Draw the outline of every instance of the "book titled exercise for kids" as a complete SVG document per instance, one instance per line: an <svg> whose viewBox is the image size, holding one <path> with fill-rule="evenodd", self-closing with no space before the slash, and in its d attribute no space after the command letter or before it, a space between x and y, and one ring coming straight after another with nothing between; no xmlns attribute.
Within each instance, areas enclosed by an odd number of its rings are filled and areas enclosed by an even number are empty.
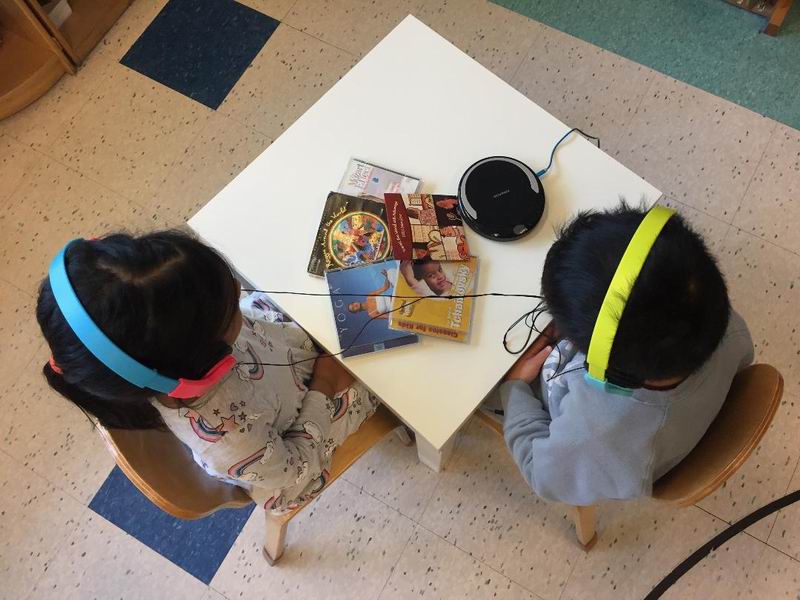
<svg viewBox="0 0 800 600"><path fill-rule="evenodd" d="M385 193L384 197L389 230L395 259L406 260L428 258L440 261L468 260L469 253L462 220L457 212L457 198L445 195Z"/></svg>
<svg viewBox="0 0 800 600"><path fill-rule="evenodd" d="M439 337L463 342L467 341L471 326L474 298L445 298L441 296L460 296L473 294L477 283L478 260L474 256L465 261L452 261L444 262L427 259L419 261L400 261L400 276L397 280L390 315L390 328L398 330Z"/></svg>
<svg viewBox="0 0 800 600"><path fill-rule="evenodd" d="M311 275L322 276L326 270L350 267L391 258L391 244L386 224L385 208L383 204L365 197L356 197L331 191L327 198L307 270Z"/></svg>
<svg viewBox="0 0 800 600"><path fill-rule="evenodd" d="M389 329L389 312L392 307L392 296L398 276L399 261L389 260L346 269L329 271L325 273L331 296L334 318L340 345L344 357L348 357L405 345L417 342L417 336L406 331Z"/></svg>
<svg viewBox="0 0 800 600"><path fill-rule="evenodd" d="M357 159L351 159L339 187L338 191L352 196L365 197L370 197L382 202L385 193L398 193L405 194L414 193L418 190L420 183L419 179Z"/></svg>

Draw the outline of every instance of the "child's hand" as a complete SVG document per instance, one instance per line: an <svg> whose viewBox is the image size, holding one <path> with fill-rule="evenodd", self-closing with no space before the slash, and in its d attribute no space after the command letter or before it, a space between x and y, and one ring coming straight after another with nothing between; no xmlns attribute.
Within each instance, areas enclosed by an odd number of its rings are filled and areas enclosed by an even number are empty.
<svg viewBox="0 0 800 600"><path fill-rule="evenodd" d="M508 372L505 378L506 381L517 380L523 381L530 385L538 376L545 361L553 348L549 345L542 347L548 340L545 338L540 338L520 357Z"/></svg>
<svg viewBox="0 0 800 600"><path fill-rule="evenodd" d="M353 377L340 363L330 356L324 356L317 359L315 363L311 382L309 386L311 390L318 391L329 397L333 397L336 393L344 390L353 385L355 381Z"/></svg>

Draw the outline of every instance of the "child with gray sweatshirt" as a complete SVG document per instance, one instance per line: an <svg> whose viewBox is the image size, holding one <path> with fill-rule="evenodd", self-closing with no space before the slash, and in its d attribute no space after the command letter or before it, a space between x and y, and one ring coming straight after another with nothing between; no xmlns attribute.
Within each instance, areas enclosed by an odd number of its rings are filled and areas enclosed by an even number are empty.
<svg viewBox="0 0 800 600"><path fill-rule="evenodd" d="M735 374L753 361L753 346L745 321L730 308L725 280L702 240L677 213L669 219L652 247L620 317L609 360L608 379L622 388L614 393L586 381L586 356L597 315L620 259L646 212L624 205L607 212L581 214L561 231L546 260L542 277L542 292L553 321L550 338L544 337L513 366L499 390L504 412L504 437L516 463L535 493L545 499L586 506L605 499L628 499L651 494L653 483L683 459L700 440L723 404Z"/></svg>

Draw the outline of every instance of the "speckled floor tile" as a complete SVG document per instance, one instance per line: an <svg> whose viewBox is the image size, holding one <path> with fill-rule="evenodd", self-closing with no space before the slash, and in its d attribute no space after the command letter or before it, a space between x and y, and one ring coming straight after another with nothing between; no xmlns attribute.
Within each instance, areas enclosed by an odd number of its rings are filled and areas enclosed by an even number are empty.
<svg viewBox="0 0 800 600"><path fill-rule="evenodd" d="M61 600L73 600L117 598L128 600L150 600L157 598L196 600L203 597L207 590L204 584L102 518L87 510L74 532L52 560L48 561L46 574L35 582L30 598L57 598Z"/></svg>
<svg viewBox="0 0 800 600"><path fill-rule="evenodd" d="M601 140L601 149L615 156L625 144L630 143L625 134L638 107L653 82L655 73L650 69L557 30L542 25L520 68L512 80L513 85L537 104L571 127L577 127ZM650 139L644 132L638 131L641 141L646 143Z"/></svg>
<svg viewBox="0 0 800 600"><path fill-rule="evenodd" d="M298 0L236 0L240 3L279 20L283 20Z"/></svg>
<svg viewBox="0 0 800 600"><path fill-rule="evenodd" d="M229 600L225 596L209 587L205 596L203 596L202 600Z"/></svg>
<svg viewBox="0 0 800 600"><path fill-rule="evenodd" d="M752 599L768 597L754 594L756 581L761 574L758 568L762 557L769 547L742 532L706 557L673 585L663 597L666 600L683 600L689 598L708 600Z"/></svg>
<svg viewBox="0 0 800 600"><path fill-rule="evenodd" d="M786 393L796 397L800 396L800 314L797 309L800 304L800 256L778 247L759 238L734 228L727 236L723 252L719 254L721 267L727 278L733 307L745 318L753 337L757 361L771 363L782 372L785 380Z"/></svg>
<svg viewBox="0 0 800 600"><path fill-rule="evenodd" d="M342 599L376 599L413 532L413 523L392 509L341 479L324 491L315 502L290 523L287 538L287 549L278 566L270 568L261 555L264 538L263 512L255 511L210 585L228 597L236 600L261 599L267 594L271 597Z"/></svg>
<svg viewBox="0 0 800 600"><path fill-rule="evenodd" d="M174 165L169 173L157 187L148 206L162 219L170 223L181 224L207 203L270 144L269 138L233 120L215 113L210 118L208 125Z"/></svg>
<svg viewBox="0 0 800 600"><path fill-rule="evenodd" d="M770 545L790 555L800 561L800 503L796 503L780 511L768 541ZM787 492L791 492L800 489L800 466L797 466L789 485Z"/></svg>
<svg viewBox="0 0 800 600"><path fill-rule="evenodd" d="M8 390L24 370L43 341L35 319L35 301L33 297L8 283L0 281L0 339L4 340L0 348L0 390Z"/></svg>
<svg viewBox="0 0 800 600"><path fill-rule="evenodd" d="M445 600L459 600L463 599L534 600L538 597L456 547L419 526L401 557L378 600L401 600L420 597Z"/></svg>
<svg viewBox="0 0 800 600"><path fill-rule="evenodd" d="M709 250L715 255L721 252L723 248L724 241L732 226L692 207L667 197L662 197L659 201L660 204L670 207L678 211L693 229L702 236Z"/></svg>
<svg viewBox="0 0 800 600"><path fill-rule="evenodd" d="M343 75L354 65L355 59L350 55L318 40L281 24L220 107L218 112L235 119L273 139L277 137L316 101Z"/></svg>
<svg viewBox="0 0 800 600"><path fill-rule="evenodd" d="M677 508L648 499L618 503L605 503L598 507L598 542L590 552L583 553L574 570L562 597L563 600L623 600L640 600L676 565L725 526L723 522L695 507Z"/></svg>
<svg viewBox="0 0 800 600"><path fill-rule="evenodd" d="M96 63L103 62L115 64L118 69L128 69L117 63L140 36L169 0L134 0L100 42L94 49L84 64L86 66Z"/></svg>
<svg viewBox="0 0 800 600"><path fill-rule="evenodd" d="M575 540L575 533L565 507L540 500L532 493L510 457L500 436L481 423L473 419L466 427L459 445L420 521L422 525L528 589L546 599L558 598L578 558L583 552Z"/></svg>
<svg viewBox="0 0 800 600"><path fill-rule="evenodd" d="M775 125L773 121L727 101L660 74L654 74L652 84L626 131L627 140L622 140L617 160L673 198L727 222L731 222L742 200Z"/></svg>
<svg viewBox="0 0 800 600"><path fill-rule="evenodd" d="M439 480L439 475L418 461L416 445L404 446L393 433L387 437L357 461L343 476L347 480L356 486L361 488L412 519L419 520Z"/></svg>
<svg viewBox="0 0 800 600"><path fill-rule="evenodd" d="M67 132L54 144L53 155L64 163L128 198L145 204L155 187L166 175L172 166L204 128L212 110L129 69L114 71L76 116L70 119Z"/></svg>
<svg viewBox="0 0 800 600"><path fill-rule="evenodd" d="M15 193L6 210L0 214L0 226L3 232L3 242L0 246L0 276L32 294L36 291L53 255L69 240L76 237L95 237L113 230L139 231L159 226L159 221L146 214L143 209L73 170L49 159L32 171Z"/></svg>
<svg viewBox="0 0 800 600"><path fill-rule="evenodd" d="M395 0L391 2L377 2L373 0L298 0L284 20L286 24L357 56L365 54L409 14L415 13L421 0Z"/></svg>
<svg viewBox="0 0 800 600"><path fill-rule="evenodd" d="M24 177L43 157L38 153L18 141L10 135L0 133L0 205L4 205L6 201L20 185Z"/></svg>
<svg viewBox="0 0 800 600"><path fill-rule="evenodd" d="M800 403L786 393L768 432L754 452L742 466L715 494L702 500L698 505L705 510L725 521L733 522L786 493L791 478L800 457L800 445L797 441L800 434ZM776 519L774 513L748 528L747 532L763 541L767 541Z"/></svg>
<svg viewBox="0 0 800 600"><path fill-rule="evenodd" d="M0 121L0 132L16 138L20 143L52 156L54 142L62 136L69 127L69 121L89 100L93 91L97 89L107 77L109 70L108 64L88 63L75 75L65 74L47 93L18 113Z"/></svg>
<svg viewBox="0 0 800 600"><path fill-rule="evenodd" d="M543 25L535 21L484 0L425 0L415 15L423 22L504 80L510 81L522 62L532 44L542 35Z"/></svg>
<svg viewBox="0 0 800 600"><path fill-rule="evenodd" d="M50 353L43 347L37 353L36 358L25 368L14 386L6 389L0 398L4 410L0 416L0 434L3 449L23 466L50 481L84 504L88 503L114 466L114 460L91 423L81 411L49 387L40 371Z"/></svg>
<svg viewBox="0 0 800 600"><path fill-rule="evenodd" d="M755 572L751 578L754 598L773 600L796 600L800 594L800 562L793 559L771 548L767 548L755 568Z"/></svg>
<svg viewBox="0 0 800 600"><path fill-rule="evenodd" d="M750 184L746 195L734 220L734 225L783 247L800 253L800 131L778 124L767 147L755 176Z"/></svg>
<svg viewBox="0 0 800 600"><path fill-rule="evenodd" d="M43 576L47 561L60 552L64 542L76 527L79 519L85 512L85 508L67 494L25 468L4 453L0 452L0 547L0 576L4 582L0 596L10 599L25 599L34 583Z"/></svg>

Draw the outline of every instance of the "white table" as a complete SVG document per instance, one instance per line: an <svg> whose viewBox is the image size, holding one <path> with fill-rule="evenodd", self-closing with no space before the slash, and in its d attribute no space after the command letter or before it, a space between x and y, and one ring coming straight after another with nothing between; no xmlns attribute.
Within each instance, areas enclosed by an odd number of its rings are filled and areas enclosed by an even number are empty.
<svg viewBox="0 0 800 600"><path fill-rule="evenodd" d="M326 194L337 187L349 159L354 156L422 178L424 192L455 193L460 176L476 159L495 154L512 156L537 169L546 165L552 146L569 128L518 92L410 15L207 205L188 222L201 237L224 253L244 276L262 289L327 292L324 280L308 276L306 268ZM344 360L348 369L381 397L385 404L416 432L420 460L437 471L442 465L455 434L516 359L502 349L501 337L512 320L532 307L531 299L487 298L476 302L470 343L464 344L424 337L419 344ZM543 262L557 226L580 210L613 206L622 198L655 202L660 192L577 134L561 146L552 170L543 179L547 202L545 216L535 231L522 240L509 243L492 242L468 231L470 250L480 258L479 291L538 293ZM328 350L339 350L329 299L277 295L273 299ZM511 341L520 344L525 336L521 327Z"/></svg>

